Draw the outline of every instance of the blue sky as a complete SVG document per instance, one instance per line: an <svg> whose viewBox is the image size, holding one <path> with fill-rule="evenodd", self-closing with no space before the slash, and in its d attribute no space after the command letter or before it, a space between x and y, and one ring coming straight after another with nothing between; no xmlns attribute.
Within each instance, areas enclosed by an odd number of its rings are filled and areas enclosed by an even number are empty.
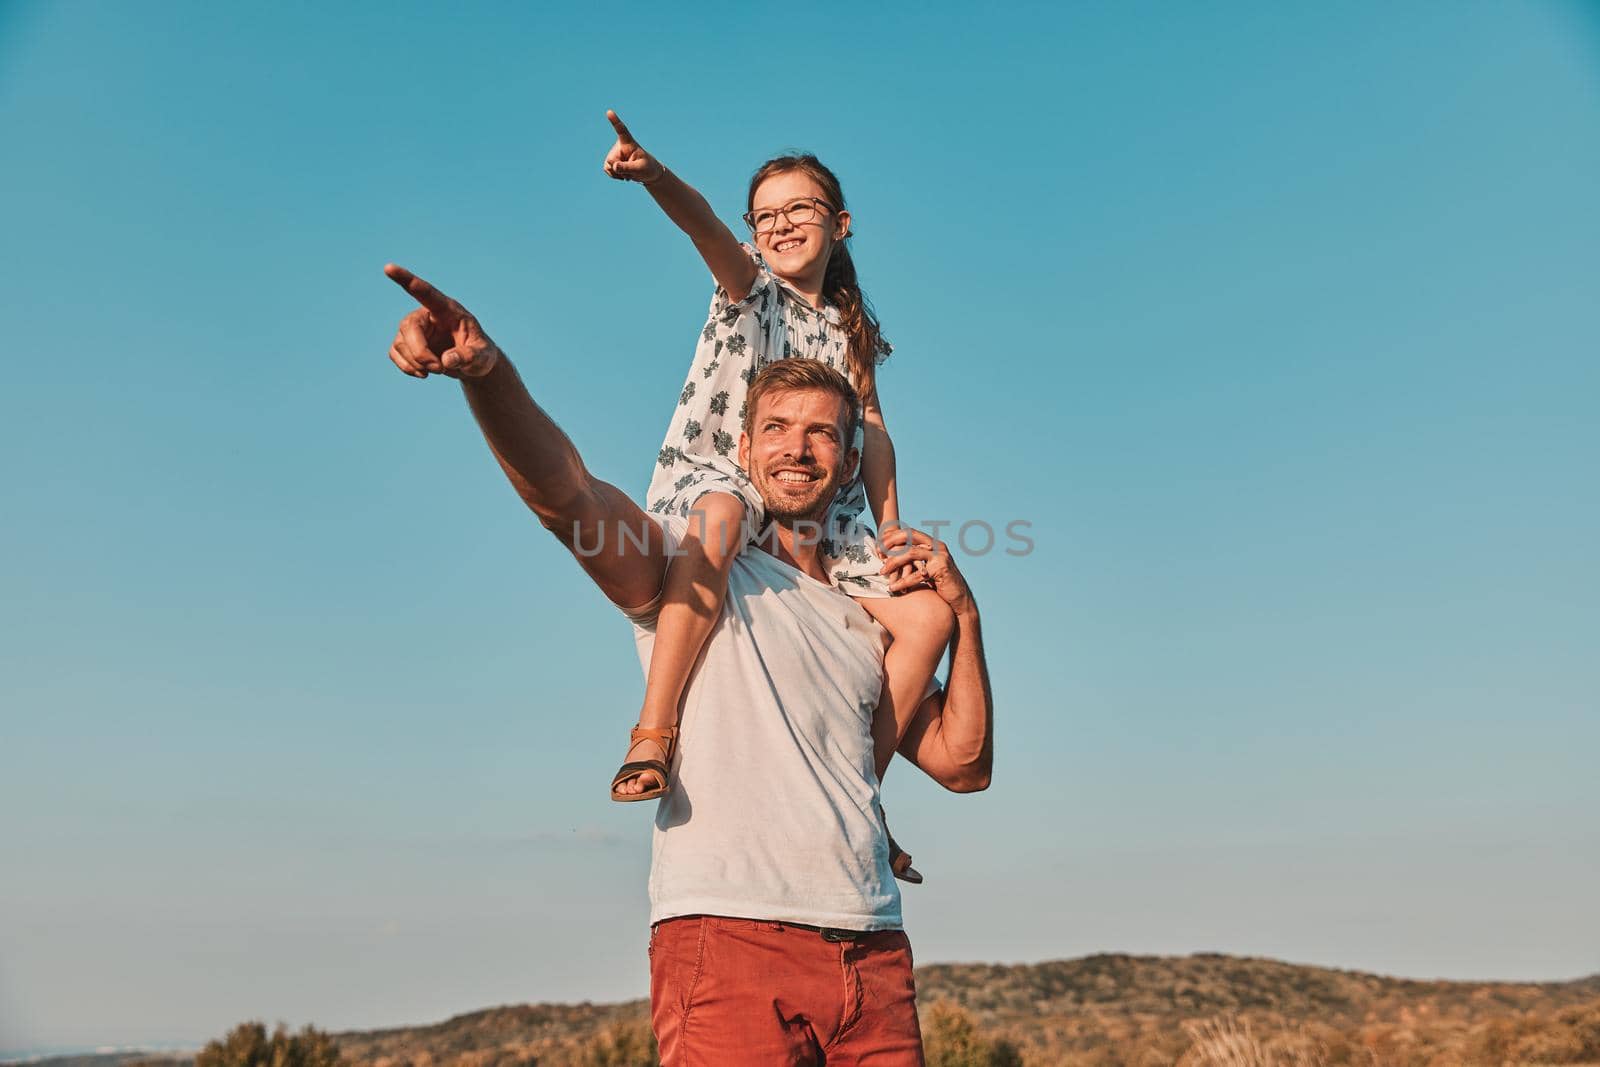
<svg viewBox="0 0 1600 1067"><path fill-rule="evenodd" d="M881 375L908 518L1031 522L1034 553L961 557L984 611L999 718L994 788L957 798L896 767L885 788L896 831L929 878L905 897L918 960L1044 960L1101 951L1239 953L1423 977L1555 979L1600 971L1596 923L1600 593L1596 344L1600 302L1600 8L1551 3L817 7L789 17L731 4L696 11L477 4L446 16L425 5L0 4L0 190L8 207L0 280L12 340L0 408L0 1048L212 1038L247 1017L339 1028L419 1023L498 1003L644 996L648 813L604 800L642 689L627 628L519 504L485 450L454 382L404 378L383 355L406 300L379 271L398 260L469 304L601 475L641 494L711 290L693 251L640 191L603 177L607 106L734 221L749 171L779 149L815 149L844 179L863 282L898 350Z"/></svg>

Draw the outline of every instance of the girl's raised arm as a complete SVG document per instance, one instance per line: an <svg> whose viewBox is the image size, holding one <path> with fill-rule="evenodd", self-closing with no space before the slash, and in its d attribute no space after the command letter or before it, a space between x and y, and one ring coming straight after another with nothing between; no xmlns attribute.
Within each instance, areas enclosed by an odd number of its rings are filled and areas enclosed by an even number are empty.
<svg viewBox="0 0 1600 1067"><path fill-rule="evenodd" d="M617 140L606 157L603 170L614 179L638 182L644 186L667 215L694 243L718 285L736 302L748 295L757 277L757 268L732 231L721 221L701 194L674 174L641 147L614 111L608 109L607 116L617 134Z"/></svg>

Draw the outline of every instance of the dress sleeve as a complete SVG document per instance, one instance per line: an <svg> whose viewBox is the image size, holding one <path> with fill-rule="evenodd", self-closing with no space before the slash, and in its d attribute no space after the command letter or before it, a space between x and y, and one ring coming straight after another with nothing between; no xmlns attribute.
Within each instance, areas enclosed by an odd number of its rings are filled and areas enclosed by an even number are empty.
<svg viewBox="0 0 1600 1067"><path fill-rule="evenodd" d="M774 290L774 278L760 253L748 243L741 243L741 247L751 259L758 272L749 292L741 301L732 301L726 291L719 284L713 295L710 311L710 318L731 326L736 319L750 309L767 306L769 302L765 295Z"/></svg>

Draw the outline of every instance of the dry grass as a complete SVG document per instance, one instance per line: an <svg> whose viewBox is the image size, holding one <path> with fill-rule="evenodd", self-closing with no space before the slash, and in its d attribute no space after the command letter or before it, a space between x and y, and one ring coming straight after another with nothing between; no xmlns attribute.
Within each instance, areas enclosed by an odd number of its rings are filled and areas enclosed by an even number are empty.
<svg viewBox="0 0 1600 1067"><path fill-rule="evenodd" d="M1296 1033L1283 1032L1263 1040L1254 1034L1249 1020L1230 1016L1221 1016L1206 1020L1185 1022L1182 1026L1193 1042L1178 1060L1176 1067L1327 1067L1327 1049L1303 1027Z"/></svg>

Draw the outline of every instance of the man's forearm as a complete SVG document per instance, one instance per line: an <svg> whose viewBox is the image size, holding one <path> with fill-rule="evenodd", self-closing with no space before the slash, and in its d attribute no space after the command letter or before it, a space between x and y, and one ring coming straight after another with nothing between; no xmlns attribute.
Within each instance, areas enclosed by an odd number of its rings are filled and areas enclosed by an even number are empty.
<svg viewBox="0 0 1600 1067"><path fill-rule="evenodd" d="M521 499L544 520L560 513L588 484L587 472L573 443L533 400L512 363L502 351L493 368L482 377L461 379L464 393L488 446Z"/></svg>
<svg viewBox="0 0 1600 1067"><path fill-rule="evenodd" d="M969 601L967 607L956 614L956 629L952 638L951 665L942 712L940 738L951 762L972 789L986 789L992 773L993 733L992 697L983 646L980 621L976 604Z"/></svg>

